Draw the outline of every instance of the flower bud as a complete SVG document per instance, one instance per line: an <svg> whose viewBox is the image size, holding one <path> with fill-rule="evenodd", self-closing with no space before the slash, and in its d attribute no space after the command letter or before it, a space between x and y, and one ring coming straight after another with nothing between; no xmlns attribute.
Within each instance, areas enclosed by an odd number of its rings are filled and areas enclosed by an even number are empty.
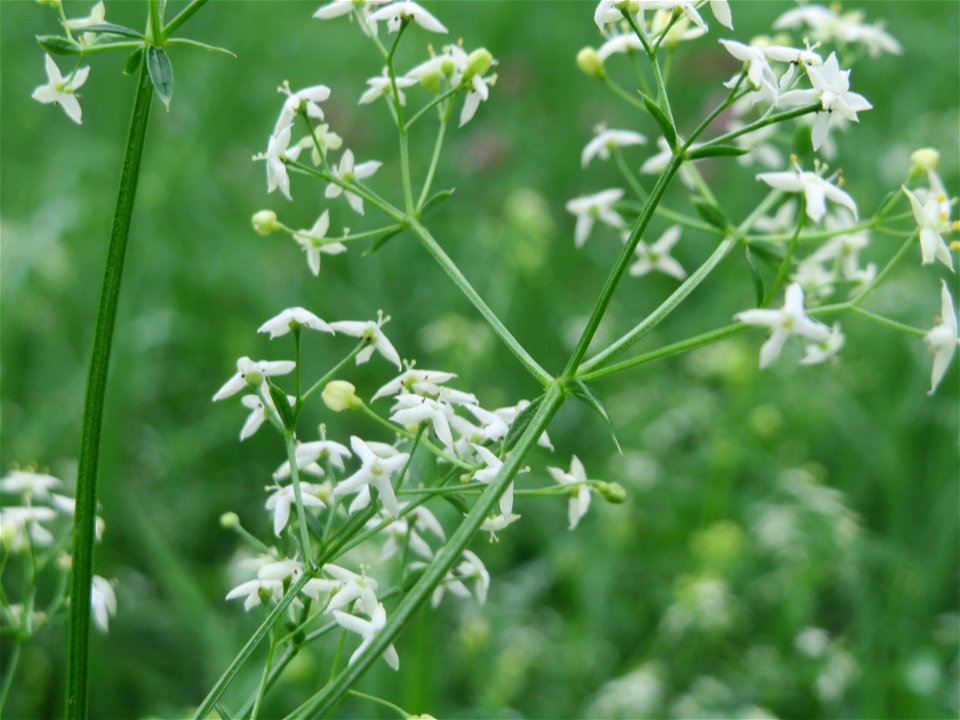
<svg viewBox="0 0 960 720"><path fill-rule="evenodd" d="M420 85L424 87L431 92L435 94L439 92L443 75L439 72L432 72L423 75L420 79Z"/></svg>
<svg viewBox="0 0 960 720"><path fill-rule="evenodd" d="M585 47L578 52L576 58L576 62L579 68L588 76L600 78L604 77L605 73L603 61L600 57L595 49L591 47Z"/></svg>
<svg viewBox="0 0 960 720"><path fill-rule="evenodd" d="M478 75L482 76L488 71L492 64L493 58L490 52L485 48L479 48L470 53L467 60L463 78L463 83L469 83L473 77Z"/></svg>
<svg viewBox="0 0 960 720"><path fill-rule="evenodd" d="M37 3L42 6L46 6L55 9L59 9L61 6L61 0L37 0Z"/></svg>
<svg viewBox="0 0 960 720"><path fill-rule="evenodd" d="M239 516L234 512L225 512L220 517L220 526L226 529L232 529L240 524Z"/></svg>
<svg viewBox="0 0 960 720"><path fill-rule="evenodd" d="M358 408L362 405L362 401L355 395L355 386L349 382L340 380L333 380L327 384L322 392L322 399L329 409L335 412L341 412L345 410Z"/></svg>
<svg viewBox="0 0 960 720"><path fill-rule="evenodd" d="M936 169L940 156L939 152L932 148L922 148L915 151L911 154L911 174L916 175Z"/></svg>
<svg viewBox="0 0 960 720"><path fill-rule="evenodd" d="M622 504L627 499L627 493L625 489L620 483L612 482L614 483L599 481L593 484L598 493L607 501L613 504Z"/></svg>
<svg viewBox="0 0 960 720"><path fill-rule="evenodd" d="M278 221L276 213L270 210L261 210L254 214L252 218L252 225L255 231L262 236L266 236L278 230L281 226Z"/></svg>

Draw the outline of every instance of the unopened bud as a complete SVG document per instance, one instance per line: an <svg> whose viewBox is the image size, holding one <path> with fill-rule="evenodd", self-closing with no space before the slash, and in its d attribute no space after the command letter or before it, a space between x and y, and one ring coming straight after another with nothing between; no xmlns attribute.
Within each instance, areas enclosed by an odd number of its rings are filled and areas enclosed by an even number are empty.
<svg viewBox="0 0 960 720"><path fill-rule="evenodd" d="M37 0L37 3L42 6L46 6L55 9L59 9L61 6L61 0Z"/></svg>
<svg viewBox="0 0 960 720"><path fill-rule="evenodd" d="M922 148L915 151L911 154L911 174L915 175L934 170L936 169L940 156L939 152L932 148Z"/></svg>
<svg viewBox="0 0 960 720"><path fill-rule="evenodd" d="M341 380L333 380L327 384L322 392L322 399L329 409L335 412L341 412L345 410L358 408L362 405L362 401L356 396L355 387L352 383Z"/></svg>
<svg viewBox="0 0 960 720"><path fill-rule="evenodd" d="M493 62L493 58L490 52L485 48L480 48L470 53L467 59L466 67L463 78L465 83L470 82L474 76L483 75L488 71Z"/></svg>
<svg viewBox="0 0 960 720"><path fill-rule="evenodd" d="M605 73L603 60L600 57L595 49L591 47L585 47L578 52L576 58L576 62L579 68L588 76L600 78L604 77Z"/></svg>
<svg viewBox="0 0 960 720"><path fill-rule="evenodd" d="M607 501L613 504L622 504L627 498L627 493L625 489L621 484L614 482L601 482L595 482L594 486L600 495Z"/></svg>
<svg viewBox="0 0 960 720"><path fill-rule="evenodd" d="M267 236L281 228L281 226L278 221L276 213L270 210L261 210L254 214L252 218L252 226L257 233L263 236Z"/></svg>
<svg viewBox="0 0 960 720"><path fill-rule="evenodd" d="M441 72L430 72L420 77L420 84L428 90L433 93L439 92L441 85L441 81L443 76Z"/></svg>
<svg viewBox="0 0 960 720"><path fill-rule="evenodd" d="M220 526L226 529L232 529L240 524L239 516L234 512L225 512L220 517Z"/></svg>

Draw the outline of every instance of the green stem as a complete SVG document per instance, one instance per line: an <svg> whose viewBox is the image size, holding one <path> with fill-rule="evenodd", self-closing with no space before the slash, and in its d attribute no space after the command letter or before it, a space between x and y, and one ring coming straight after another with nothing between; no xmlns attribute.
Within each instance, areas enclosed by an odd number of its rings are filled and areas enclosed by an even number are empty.
<svg viewBox="0 0 960 720"><path fill-rule="evenodd" d="M382 417L373 410L364 402L360 408L372 419L392 432L414 441L422 443L430 452L449 463L471 472L477 468L447 453L432 442L425 438L421 438L422 433L419 429L417 433L411 433L403 427L395 424L389 420ZM422 425L421 430L427 426Z"/></svg>
<svg viewBox="0 0 960 720"><path fill-rule="evenodd" d="M262 702L267 690L267 685L271 672L275 652L277 648L277 630L278 626L274 625L271 633L271 637L267 655L256 697L251 713L250 720L257 720Z"/></svg>
<svg viewBox="0 0 960 720"><path fill-rule="evenodd" d="M161 37L164 41L205 4L209 0L192 0L192 2L179 13L163 28Z"/></svg>
<svg viewBox="0 0 960 720"><path fill-rule="evenodd" d="M455 95L461 91L461 87L455 87L439 95L415 113L405 124L408 131L417 120L418 120L430 110L449 98ZM449 116L449 112L446 114Z"/></svg>
<svg viewBox="0 0 960 720"><path fill-rule="evenodd" d="M559 383L551 383L529 426L495 478L487 487L458 528L410 590L393 611L386 625L359 657L323 689L291 713L290 717L322 716L330 710L382 654L411 619L418 607L429 598L435 588L460 558L464 549L487 517L508 485L515 477L526 457L565 399Z"/></svg>
<svg viewBox="0 0 960 720"><path fill-rule="evenodd" d="M285 429L284 438L287 456L290 469L291 479L294 490L295 503L298 517L299 541L304 564L308 567L312 566L308 552L310 546L307 533L306 514L303 503L299 474L299 469L297 465L295 440L293 432Z"/></svg>
<svg viewBox="0 0 960 720"><path fill-rule="evenodd" d="M402 224L407 217L391 204L368 189L357 183L347 182L336 176L322 171L317 170L297 161L286 159L285 164L294 171L307 176L315 177L334 184L359 196L377 207L395 221Z"/></svg>
<svg viewBox="0 0 960 720"><path fill-rule="evenodd" d="M354 690L348 690L348 694L360 698L376 703L391 709L398 713L403 718L409 718L410 714L398 706L382 698L381 698Z"/></svg>
<svg viewBox="0 0 960 720"><path fill-rule="evenodd" d="M141 68L122 166L117 200L100 297L85 399L78 468L75 521L73 535L73 570L68 638L68 658L66 714L71 720L86 717L88 709L88 670L91 579L97 494L96 490L98 457L108 368L123 268L152 94L152 85L144 62Z"/></svg>
<svg viewBox="0 0 960 720"><path fill-rule="evenodd" d="M302 396L301 401L304 401L317 390L322 388L338 374L343 367L356 357L357 354L368 344L366 340L361 340L353 350L311 386Z"/></svg>
<svg viewBox="0 0 960 720"><path fill-rule="evenodd" d="M698 149L724 144L735 138L754 131L763 127L814 112L823 111L820 102L809 105L769 116L756 121L743 127L712 139L698 146Z"/></svg>
<svg viewBox="0 0 960 720"><path fill-rule="evenodd" d="M861 315L870 319L877 323L901 332L921 337L925 337L930 331L913 327L871 312L863 309L856 305L851 304L849 308L851 312Z"/></svg>
<svg viewBox="0 0 960 720"><path fill-rule="evenodd" d="M525 368L545 387L552 382L552 377L529 353L509 331L494 312L484 301L468 281L457 266L423 225L418 220L410 218L410 228L420 239L425 248L485 319L493 330L507 346Z"/></svg>
<svg viewBox="0 0 960 720"><path fill-rule="evenodd" d="M573 377L588 348L605 313L614 292L624 272L631 262L638 243L653 216L655 210L670 182L679 169L683 161L682 156L675 154L667 165L650 194L631 232L606 280L587 323L563 373L564 377Z"/></svg>
<svg viewBox="0 0 960 720"><path fill-rule="evenodd" d="M620 148L615 146L613 153L618 168L629 186L642 202L646 199L648 194L641 184L638 179L629 166Z"/></svg>
<svg viewBox="0 0 960 720"><path fill-rule="evenodd" d="M163 47L163 26L160 9L160 0L149 0L148 4L149 20L149 37L153 44L159 47Z"/></svg>
<svg viewBox="0 0 960 720"><path fill-rule="evenodd" d="M806 218L806 203L805 196L801 196L798 212L797 226L789 243L784 257L779 267L773 282L769 288L766 295L762 301L760 307L764 308L768 308L776 296L788 273L794 256L800 234L805 224Z"/></svg>
<svg viewBox="0 0 960 720"><path fill-rule="evenodd" d="M630 104L646 112L646 107L640 98L636 97L628 92L621 86L607 75L601 77L602 82L616 94L618 95Z"/></svg>
<svg viewBox="0 0 960 720"><path fill-rule="evenodd" d="M448 126L451 110L453 106L451 103L443 114L438 132L426 178L424 183L416 205L416 214L420 213L428 197L438 165L445 137L446 130Z"/></svg>
<svg viewBox="0 0 960 720"><path fill-rule="evenodd" d="M877 275L850 303L852 307L857 307L878 287L882 284L894 268L910 249L915 245L919 230L913 232L900 247L897 252Z"/></svg>
<svg viewBox="0 0 960 720"><path fill-rule="evenodd" d="M20 657L22 642L18 636L15 640L10 657L8 658L3 671L3 676L2 685L0 685L0 711L4 707Z"/></svg>

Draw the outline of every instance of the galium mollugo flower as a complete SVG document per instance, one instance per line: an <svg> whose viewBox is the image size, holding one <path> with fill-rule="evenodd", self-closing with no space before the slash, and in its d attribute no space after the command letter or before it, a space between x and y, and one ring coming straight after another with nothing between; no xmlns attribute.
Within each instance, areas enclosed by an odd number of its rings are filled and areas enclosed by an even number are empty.
<svg viewBox="0 0 960 720"><path fill-rule="evenodd" d="M680 226L672 226L666 230L656 242L648 246L642 241L638 242L636 250L637 260L629 267L628 272L633 276L641 276L655 270L662 272L682 281L687 275L680 263L671 256L670 252L680 238L681 230Z"/></svg>
<svg viewBox="0 0 960 720"><path fill-rule="evenodd" d="M835 323L831 328L829 336L826 340L811 344L806 345L805 355L799 362L803 365L811 365L823 363L835 357L843 346L845 341L845 337L842 332L839 323Z"/></svg>
<svg viewBox="0 0 960 720"><path fill-rule="evenodd" d="M639 133L627 130L609 129L599 126L596 130L596 136L585 146L581 156L581 166L585 168L595 156L603 160L609 160L613 150L623 147L646 143L646 137Z"/></svg>
<svg viewBox="0 0 960 720"><path fill-rule="evenodd" d="M931 377L931 387L927 394L932 394L944 377L960 341L958 334L958 326L957 317L946 281L942 279L940 321L924 338L934 356Z"/></svg>
<svg viewBox="0 0 960 720"><path fill-rule="evenodd" d="M355 166L353 152L347 148L343 154L338 165L331 168L332 174L344 183L351 183L372 176L383 164L378 161L367 161ZM325 197L331 199L344 194L351 208L360 215L364 214L363 200L359 196L336 183L329 183L326 188Z"/></svg>
<svg viewBox="0 0 960 720"><path fill-rule="evenodd" d="M334 490L335 495L357 494L372 484L377 489L384 508L393 516L398 516L400 508L392 484L392 476L403 468L409 458L409 453L401 453L389 446L378 443L368 443L356 436L351 436L351 447L361 462L361 468L349 477L338 483ZM351 506L351 512L361 509L369 503L369 494L366 502L357 507L356 502Z"/></svg>
<svg viewBox="0 0 960 720"><path fill-rule="evenodd" d="M582 517L586 514L591 502L590 490L585 470L581 461L573 454L569 473L560 468L552 467L546 469L559 484L574 486L568 505L568 511L569 529L574 530Z"/></svg>
<svg viewBox="0 0 960 720"><path fill-rule="evenodd" d="M428 31L443 34L448 32L446 27L435 17L417 3L410 0L403 0L390 4L375 11L368 16L370 21L386 21L390 32L397 32L404 20L411 20Z"/></svg>
<svg viewBox="0 0 960 720"><path fill-rule="evenodd" d="M294 160L298 158L302 148L298 145L290 146L292 126L288 125L269 137L267 151L254 156L254 160L264 160L266 164L268 194L273 192L279 188L281 192L288 200L292 200L290 192L290 183L285 160Z"/></svg>
<svg viewBox="0 0 960 720"><path fill-rule="evenodd" d="M237 372L212 396L215 402L231 396L241 391L246 387L259 388L266 394L266 378L276 376L288 374L295 369L296 363L292 361L254 361L245 356L237 360Z"/></svg>
<svg viewBox="0 0 960 720"><path fill-rule="evenodd" d="M274 128L274 135L278 135L283 129L291 125L298 114L303 113L311 120L324 120L324 115L320 103L329 99L331 92L330 88L324 85L318 85L305 88L295 92L290 91L289 87L286 83L279 88L279 92L287 95Z"/></svg>
<svg viewBox="0 0 960 720"><path fill-rule="evenodd" d="M944 193L927 191L922 199L902 185L902 190L909 200L919 231L919 239L923 265L931 264L938 260L951 270L954 270L952 255L943 235L951 230L949 214L949 204Z"/></svg>
<svg viewBox="0 0 960 720"><path fill-rule="evenodd" d="M424 558L429 559L433 557L433 550L421 535L428 532L444 542L446 537L442 526L434 515L424 506L418 506L392 522L384 528L387 538L382 550L381 560L386 560L398 553L406 543L409 549ZM368 526L374 527L380 524L382 517L374 517L368 522ZM407 510L407 503L400 505L401 511Z"/></svg>
<svg viewBox="0 0 960 720"><path fill-rule="evenodd" d="M321 439L321 440L296 444L295 455L298 469L302 472L307 471L311 468L316 468L311 472L319 477L324 476L324 471L318 464L319 459L329 460L331 466L341 471L345 469L344 459L352 457L350 450L342 444L331 440ZM278 480L288 477L291 472L289 461L285 461L273 474L273 479Z"/></svg>
<svg viewBox="0 0 960 720"><path fill-rule="evenodd" d="M110 582L101 576L93 575L91 586L91 611L94 623L101 632L108 633L109 617L117 613L117 599L113 588Z"/></svg>
<svg viewBox="0 0 960 720"><path fill-rule="evenodd" d="M787 339L794 335L801 336L820 343L828 341L831 336L830 329L805 315L803 290L798 283L792 283L786 288L784 306L778 310L770 309L755 309L737 313L734 318L746 324L770 327L771 334L760 350L760 367L764 368L771 364L779 355Z"/></svg>
<svg viewBox="0 0 960 720"><path fill-rule="evenodd" d="M423 370L413 367L409 367L395 378L381 387L372 397L372 401L385 397L396 395L403 392L426 396L438 396L441 390L441 385L458 376L453 373L431 370Z"/></svg>
<svg viewBox="0 0 960 720"><path fill-rule="evenodd" d="M625 221L612 206L624 196L624 189L612 188L591 195L578 197L567 202L565 207L568 211L576 216L575 243L577 247L582 247L589 236L597 220L618 229L625 226Z"/></svg>
<svg viewBox="0 0 960 720"><path fill-rule="evenodd" d="M50 497L50 491L62 485L61 480L49 474L16 469L11 471L0 480L0 492L20 495L26 498L45 500Z"/></svg>
<svg viewBox="0 0 960 720"><path fill-rule="evenodd" d="M352 664L382 630L386 623L386 611L381 603L374 610L369 620L337 610L333 611L335 621L348 631L359 634L363 639L360 645L350 658L347 665ZM391 643L381 656L393 670L398 670L400 661L395 647Z"/></svg>
<svg viewBox="0 0 960 720"><path fill-rule="evenodd" d="M370 616L379 604L379 600L376 593L379 586L378 582L364 573L358 574L331 563L323 565L323 571L332 577L332 580L320 579L327 591L335 591L325 608L326 613L346 607L353 609L357 606Z"/></svg>
<svg viewBox="0 0 960 720"><path fill-rule="evenodd" d="M479 445L472 446L484 464L484 467L474 473L473 479L483 484L489 484L501 470L503 463L497 456L488 449ZM512 481L498 500L502 516L508 516L512 514L514 494L514 484Z"/></svg>
<svg viewBox="0 0 960 720"><path fill-rule="evenodd" d="M61 73L56 63L50 55L45 54L45 66L48 82L35 88L32 94L32 98L43 104L55 103L60 105L69 118L78 124L82 124L82 111L75 92L86 82L90 70L89 65L76 69L65 78Z"/></svg>
<svg viewBox="0 0 960 720"><path fill-rule="evenodd" d="M308 267L315 276L319 274L322 254L328 254L333 255L342 253L347 251L347 247L342 243L326 239L326 234L329 228L329 211L324 210L309 230L305 229L296 230L293 234L293 239L299 244L306 254Z"/></svg>
<svg viewBox="0 0 960 720"><path fill-rule="evenodd" d="M857 217L857 208L853 199L844 191L817 173L803 170L795 163L795 170L789 171L760 173L755 177L773 188L786 192L796 192L803 193L806 203L806 215L815 222L822 220L826 213L826 201L830 200L847 208Z"/></svg>
<svg viewBox="0 0 960 720"><path fill-rule="evenodd" d="M274 317L262 324L257 332L262 333L269 332L271 340L302 328L335 334L333 330L328 324L313 313L302 307L298 306L286 309Z"/></svg>
<svg viewBox="0 0 960 720"><path fill-rule="evenodd" d="M393 83L385 67L382 74L368 79L366 82L370 86L361 96L358 104L368 104L383 96L392 97L393 93ZM401 106L406 106L406 97L401 88L411 87L419 82L416 78L402 76L397 76L395 80L398 92L398 101Z"/></svg>
<svg viewBox="0 0 960 720"><path fill-rule="evenodd" d="M396 397L390 418L394 422L404 426L416 426L424 422L430 422L438 439L448 448L452 447L454 442L450 428L450 420L454 413L452 407L447 404L434 399L412 394L403 393Z"/></svg>
<svg viewBox="0 0 960 720"><path fill-rule="evenodd" d="M383 332L382 327L390 318L380 313L376 321L337 321L329 324L335 331L350 336L364 339L369 344L356 355L356 364L362 364L368 362L375 350L380 353L383 357L401 369L402 365L398 352Z"/></svg>
<svg viewBox="0 0 960 720"><path fill-rule="evenodd" d="M806 25L809 30L807 34L812 42L826 43L863 44L871 56L878 56L882 51L900 55L903 47L879 25L863 22L864 14L860 11L836 12L833 7L811 4L788 10L774 22L774 29L797 28Z"/></svg>
<svg viewBox="0 0 960 720"><path fill-rule="evenodd" d="M296 506L295 490L293 484L285 486L274 486L274 491L266 500L265 509L273 512L275 534L278 538L289 521L292 507ZM325 498L328 494L329 489L326 485L304 482L300 481L301 502L305 508L312 507L326 508Z"/></svg>
<svg viewBox="0 0 960 720"><path fill-rule="evenodd" d="M639 38L632 32L624 32L622 33L612 33L605 41L595 52L596 59L600 61L601 70L606 60L612 55L617 54L624 54L643 51L643 45Z"/></svg>

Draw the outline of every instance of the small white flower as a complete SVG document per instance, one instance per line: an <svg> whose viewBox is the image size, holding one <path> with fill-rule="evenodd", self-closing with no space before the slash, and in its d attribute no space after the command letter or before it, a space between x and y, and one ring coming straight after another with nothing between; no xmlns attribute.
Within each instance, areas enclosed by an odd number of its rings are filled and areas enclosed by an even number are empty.
<svg viewBox="0 0 960 720"><path fill-rule="evenodd" d="M393 91L392 82L390 77L386 68L385 68L382 75L371 78L366 81L369 87L361 96L358 104L366 104L371 103L382 96L392 97ZM406 98L401 88L410 87L418 83L418 79L413 77L397 76L396 81L399 102L401 106L406 106Z"/></svg>
<svg viewBox="0 0 960 720"><path fill-rule="evenodd" d="M372 355L374 350L378 352L386 359L401 369L402 364L398 353L381 328L390 318L380 315L377 321L338 321L329 324L335 331L349 336L361 338L368 342L367 346L356 355L356 365L366 363Z"/></svg>
<svg viewBox="0 0 960 720"><path fill-rule="evenodd" d="M502 416L495 411L489 411L475 404L465 404L464 407L474 415L481 424L480 431L480 435L482 439L492 442L497 442L505 438L509 430L509 426Z"/></svg>
<svg viewBox="0 0 960 720"><path fill-rule="evenodd" d="M498 540L496 533L501 531L520 518L522 516L509 513L488 517L482 524L480 529L489 533L491 542Z"/></svg>
<svg viewBox="0 0 960 720"><path fill-rule="evenodd" d="M646 137L639 133L627 130L607 129L599 127L595 137L587 144L582 152L581 159L581 167L586 167L595 156L608 161L613 150L618 148L646 143Z"/></svg>
<svg viewBox="0 0 960 720"><path fill-rule="evenodd" d="M597 220L618 229L625 226L625 220L613 209L613 205L623 197L624 190L615 188L602 191L596 194L574 198L566 203L566 209L577 217L575 232L575 243L578 248L583 246Z"/></svg>
<svg viewBox="0 0 960 720"><path fill-rule="evenodd" d="M404 0L399 2L395 2L370 14L369 19L373 21L387 20L389 33L399 31L401 25L404 20L412 20L425 29L431 32L446 34L448 30L435 17L415 2L408 0Z"/></svg>
<svg viewBox="0 0 960 720"><path fill-rule="evenodd" d="M295 369L296 363L292 361L254 361L245 356L237 360L237 371L217 392L213 397L213 401L218 401L234 395L247 387L261 387L266 394L266 377L289 374Z"/></svg>
<svg viewBox="0 0 960 720"><path fill-rule="evenodd" d="M770 327L771 334L760 350L760 367L765 368L778 357L786 340L794 334L822 343L828 341L831 336L830 331L822 324L809 318L804 312L803 291L799 283L792 283L787 288L785 294L785 303L780 310L764 309L753 309L736 314L734 318L746 324Z"/></svg>
<svg viewBox="0 0 960 720"><path fill-rule="evenodd" d="M960 341L958 334L958 326L957 317L946 281L942 280L940 321L924 338L934 356L931 377L931 388L928 394L932 394L944 377Z"/></svg>
<svg viewBox="0 0 960 720"><path fill-rule="evenodd" d="M328 590L336 590L326 607L325 611L329 612L356 604L368 615L373 613L379 604L379 600L376 593L378 586L377 581L365 574L358 574L336 565L328 563L323 566L323 571L335 579L331 581L327 580Z"/></svg>
<svg viewBox="0 0 960 720"><path fill-rule="evenodd" d="M325 322L313 313L300 306L286 309L266 322L258 329L259 333L269 332L271 339L285 335L295 329L301 327L333 334L333 329Z"/></svg>
<svg viewBox="0 0 960 720"><path fill-rule="evenodd" d="M330 88L324 85L312 86L292 93L285 83L278 90L287 96L282 108L274 129L274 135L278 135L284 128L291 126L298 114L304 111L310 120L324 120L324 114L320 103L328 100L331 94Z"/></svg>
<svg viewBox="0 0 960 720"><path fill-rule="evenodd" d="M662 272L682 281L686 276L686 272L679 263L670 254L671 249L679 241L681 232L680 226L672 226L666 230L656 242L649 246L642 241L638 242L636 252L638 259L629 268L629 273L633 276L641 276L655 270Z"/></svg>
<svg viewBox="0 0 960 720"><path fill-rule="evenodd" d="M225 599L229 600L244 597L244 609L248 611L266 600L279 601L283 595L283 582L275 580L267 580L258 578L242 583L228 592Z"/></svg>
<svg viewBox="0 0 960 720"><path fill-rule="evenodd" d="M510 427L518 414L531 404L528 400L522 400L515 405L498 408L493 411ZM538 438L538 445L551 451L555 450L546 431Z"/></svg>
<svg viewBox="0 0 960 720"><path fill-rule="evenodd" d="M101 576L93 575L91 586L91 607L94 623L102 633L108 633L109 617L117 613L117 599L113 588L110 582Z"/></svg>
<svg viewBox="0 0 960 720"><path fill-rule="evenodd" d="M289 177L284 160L296 160L302 148L298 144L290 148L292 126L288 125L269 137L267 152L254 156L254 160L265 160L267 176L267 190L269 194L279 188L284 196L291 201Z"/></svg>
<svg viewBox="0 0 960 720"><path fill-rule="evenodd" d="M481 102L486 101L489 97L489 87L493 85L496 79L496 74L486 78L477 73L469 81L468 85L469 89L466 96L459 120L459 127L462 127L473 118Z"/></svg>
<svg viewBox="0 0 960 720"><path fill-rule="evenodd" d="M392 476L403 468L409 458L409 453L400 453L388 446L380 447L373 447L358 437L351 436L351 446L361 462L361 468L352 475L338 483L334 490L334 495L341 495L358 493L366 486L372 485L377 488L383 507L393 516L399 516L399 505L391 481ZM390 454L382 453L384 447L389 448ZM382 450L379 454L375 449Z"/></svg>
<svg viewBox="0 0 960 720"><path fill-rule="evenodd" d="M276 487L274 492L269 496L264 508L273 512L275 534L278 538L289 521L291 508L296 505L295 491L292 484L287 486ZM326 487L318 484L300 482L301 498L304 507L327 507L321 496L326 494Z"/></svg>
<svg viewBox="0 0 960 720"><path fill-rule="evenodd" d="M5 506L0 508L0 543L14 552L20 552L35 547L45 547L53 544L55 536L46 528L39 523L53 521L56 517L55 511L49 507L39 506L33 507Z"/></svg>
<svg viewBox="0 0 960 720"><path fill-rule="evenodd" d="M12 470L0 480L0 492L20 495L27 497L44 500L50 498L50 490L61 486L62 482L57 478L48 474L22 470Z"/></svg>
<svg viewBox="0 0 960 720"><path fill-rule="evenodd" d="M621 0L600 0L595 10L594 17L594 21L602 32L608 24L617 24L623 17L619 7L629 5Z"/></svg>
<svg viewBox="0 0 960 720"><path fill-rule="evenodd" d="M43 104L56 103L60 105L71 120L78 124L82 124L82 113L80 105L75 93L86 81L90 70L89 65L75 70L71 74L64 78L52 57L48 53L45 57L45 66L48 82L34 89L32 98Z"/></svg>
<svg viewBox="0 0 960 720"><path fill-rule="evenodd" d="M862 22L864 17L862 11L852 11L841 14L821 5L807 5L787 11L774 22L774 29L796 28L806 24L809 28L809 40L824 43L861 43L867 48L870 55L875 56L882 52L900 54L902 49L898 42L879 26Z"/></svg>
<svg viewBox="0 0 960 720"><path fill-rule="evenodd" d="M421 370L410 367L398 376L380 388L372 397L372 401L385 397L396 395L402 392L412 393L426 397L431 396L436 397L440 393L442 384L457 377L454 373L431 370Z"/></svg>
<svg viewBox="0 0 960 720"><path fill-rule="evenodd" d="M294 232L293 237L306 253L308 265L312 273L317 276L320 270L322 254L339 254L347 251L347 247L342 243L326 240L326 234L329 228L329 212L325 210L309 230L303 229Z"/></svg>
<svg viewBox="0 0 960 720"><path fill-rule="evenodd" d="M735 58L745 63L747 71L747 80L755 90L753 103L763 100L775 105L779 97L777 77L770 65L762 48L747 45L731 40L719 40L724 48ZM731 88L737 83L737 76L723 85Z"/></svg>
<svg viewBox="0 0 960 720"><path fill-rule="evenodd" d="M794 171L771 172L758 174L756 178L774 188L786 192L803 192L806 202L806 214L815 222L819 222L826 213L826 200L830 200L849 209L856 218L858 210L853 199L845 192L816 173L808 171L803 171L796 165Z"/></svg>
<svg viewBox="0 0 960 720"><path fill-rule="evenodd" d="M267 419L267 407L258 395L248 394L241 397L241 404L245 407L251 410L251 412L241 429L240 436L240 440L242 441L255 434ZM275 417L276 414L275 409L271 404L271 409Z"/></svg>
<svg viewBox="0 0 960 720"><path fill-rule="evenodd" d="M442 541L446 539L442 526L433 514L425 506L418 506L386 526L384 530L388 536L382 550L381 559L386 560L400 551L404 544L408 545L411 551L422 557L429 559L433 557L433 551L429 544L422 538L422 533L429 532ZM368 526L373 527L379 525L383 517L374 517L368 522ZM400 506L402 512L406 509L407 503Z"/></svg>
<svg viewBox="0 0 960 720"><path fill-rule="evenodd" d="M473 445L473 448L480 457L485 466L474 473L473 479L483 484L488 484L494 479L501 469L503 464L501 460L488 449L478 445ZM512 481L498 500L502 516L508 516L512 514L514 493L514 484Z"/></svg>
<svg viewBox="0 0 960 720"><path fill-rule="evenodd" d="M66 21L65 25L72 30L80 30L95 25L103 24L105 21L105 4L101 1L95 4L91 10L90 14L86 17L82 18L73 18Z"/></svg>
<svg viewBox="0 0 960 720"><path fill-rule="evenodd" d="M463 550L463 556L464 560L457 566L456 570L462 580L475 580L475 587L474 591L478 601L481 605L485 603L488 592L490 581L490 576L483 562L476 554L469 550Z"/></svg>
<svg viewBox="0 0 960 720"><path fill-rule="evenodd" d="M604 63L612 54L624 54L637 51L643 51L643 46L641 40L632 32L627 33L613 33L608 38L596 51L597 57Z"/></svg>
<svg viewBox="0 0 960 720"><path fill-rule="evenodd" d="M450 428L450 420L455 412L448 404L418 395L404 393L397 396L389 419L403 426L416 426L423 422L430 421L438 439L448 448L453 447L453 439Z"/></svg>
<svg viewBox="0 0 960 720"><path fill-rule="evenodd" d="M324 20L337 18L348 14L355 8L359 10L359 20L361 28L366 35L373 36L377 34L377 22L369 18L370 14L376 6L386 4L392 0L333 0L327 4L321 7L314 13L313 17Z"/></svg>
<svg viewBox="0 0 960 720"><path fill-rule="evenodd" d="M825 340L814 344L810 344L806 346L806 353L803 359L800 360L800 364L807 365L819 364L831 359L837 355L844 344L845 338L841 330L839 323L835 323L831 329L829 337Z"/></svg>
<svg viewBox="0 0 960 720"><path fill-rule="evenodd" d="M557 467L547 467L548 471L557 482L564 485L575 485L568 504L568 511L569 529L574 530L582 517L586 514L591 502L590 490L584 467L576 455L573 454L569 473Z"/></svg>
<svg viewBox="0 0 960 720"><path fill-rule="evenodd" d="M296 445L295 455L298 468L302 472L311 472L321 478L324 474L324 470L316 463L321 459L329 459L331 466L341 471L345 469L344 459L353 456L348 448L340 443L326 439L304 443ZM288 477L291 473L289 461L285 461L273 474L273 479L278 480Z"/></svg>
<svg viewBox="0 0 960 720"><path fill-rule="evenodd" d="M943 192L926 192L922 199L902 185L902 190L909 200L919 231L919 239L923 266L939 260L952 271L954 267L951 252L942 235L950 231L949 204Z"/></svg>
<svg viewBox="0 0 960 720"><path fill-rule="evenodd" d="M351 183L372 176L383 164L378 161L367 161L355 166L353 152L347 148L343 154L338 165L331 168L333 175L345 183ZM344 194L350 206L360 215L364 215L363 199L335 183L329 183L326 189L325 198L332 199Z"/></svg>
<svg viewBox="0 0 960 720"><path fill-rule="evenodd" d="M383 605L379 604L373 612L369 621L340 611L333 611L336 622L349 631L359 634L363 639L356 651L351 655L348 665L352 664L382 630L386 623L386 613ZM392 644L387 647L382 656L385 662L394 670L398 670L400 660L395 648ZM415 4L411 2L401 4Z"/></svg>
<svg viewBox="0 0 960 720"><path fill-rule="evenodd" d="M706 24L696 9L697 2L693 0L638 0L640 11L649 9L678 11L683 13L688 20L703 30L707 29ZM729 29L733 28L731 15L727 0L710 0L710 8L716 20Z"/></svg>

